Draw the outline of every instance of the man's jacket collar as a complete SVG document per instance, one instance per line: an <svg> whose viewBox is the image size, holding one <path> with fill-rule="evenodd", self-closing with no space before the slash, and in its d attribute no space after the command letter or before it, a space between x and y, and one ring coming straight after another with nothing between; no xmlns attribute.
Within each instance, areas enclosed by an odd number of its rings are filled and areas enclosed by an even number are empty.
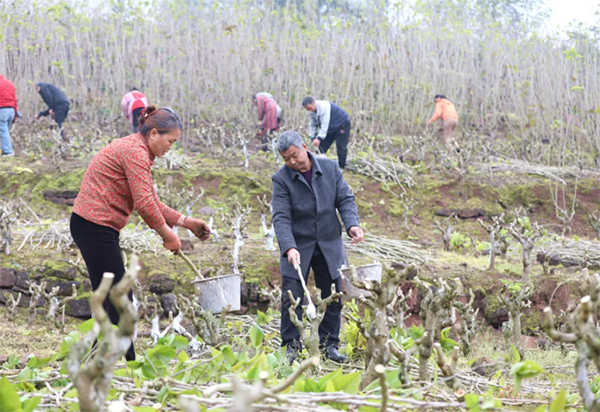
<svg viewBox="0 0 600 412"><path fill-rule="evenodd" d="M308 152L307 153L308 155L311 160L312 164L313 175L315 176L319 176L323 174L321 168L317 159L312 153ZM287 167L290 178L293 180L297 178L302 178L300 179L304 180L304 178L299 170L295 170L290 168L286 166L286 169Z"/></svg>

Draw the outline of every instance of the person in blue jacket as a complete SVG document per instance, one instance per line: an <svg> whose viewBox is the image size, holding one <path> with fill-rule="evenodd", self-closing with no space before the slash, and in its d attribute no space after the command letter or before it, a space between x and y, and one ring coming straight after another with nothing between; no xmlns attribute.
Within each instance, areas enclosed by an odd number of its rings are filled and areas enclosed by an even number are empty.
<svg viewBox="0 0 600 412"><path fill-rule="evenodd" d="M61 136L64 140L64 133L62 126L67 116L70 109L70 103L64 92L53 84L40 82L36 86L38 92L48 107L48 109L41 111L36 115L36 119L50 115L52 116L57 124L61 134Z"/></svg>
<svg viewBox="0 0 600 412"><path fill-rule="evenodd" d="M308 96L303 99L302 104L305 109L309 112L309 135L313 145L318 148L321 153L326 153L335 140L337 151L339 168L343 171L346 165L347 153L347 149L350 135L351 123L348 113L334 103L327 101L316 100L312 97Z"/></svg>

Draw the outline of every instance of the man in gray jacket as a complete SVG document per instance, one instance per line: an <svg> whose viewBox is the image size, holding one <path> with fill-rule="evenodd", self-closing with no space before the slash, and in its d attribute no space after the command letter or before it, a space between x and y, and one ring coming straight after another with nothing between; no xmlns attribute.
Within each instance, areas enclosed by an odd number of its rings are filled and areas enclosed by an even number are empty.
<svg viewBox="0 0 600 412"><path fill-rule="evenodd" d="M285 162L284 166L272 176L273 186L273 221L280 250L280 267L282 275L282 314L281 327L282 345L287 347L288 358L292 362L301 346L299 332L291 322L288 310L291 304L287 290L292 291L294 297L303 300L304 293L295 265L300 265L303 276L307 279L311 266L315 275L316 286L321 290L321 297L325 298L331 295L331 285L335 284L337 291L341 291L341 282L338 270L347 260L342 239L342 229L337 212L341 215L345 228L353 243L363 241L363 232L360 227L355 199L335 162L325 158L317 158L310 154L300 135L293 130L281 134L277 142L277 147ZM326 357L337 362L344 362L348 359L338 353L342 303L338 301L329 305L319 329L320 342ZM302 319L302 308L298 306L296 313Z"/></svg>

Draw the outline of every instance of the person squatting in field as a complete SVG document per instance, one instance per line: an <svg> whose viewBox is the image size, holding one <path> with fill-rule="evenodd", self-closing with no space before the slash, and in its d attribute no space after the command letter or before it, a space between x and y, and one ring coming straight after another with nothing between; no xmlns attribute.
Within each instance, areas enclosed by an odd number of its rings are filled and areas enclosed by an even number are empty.
<svg viewBox="0 0 600 412"><path fill-rule="evenodd" d="M281 336L289 362L293 362L302 346L299 332L290 319L289 309L291 305L288 290L297 298L304 299L304 290L295 265L299 265L303 277L307 279L312 267L316 285L320 289L323 300L330 296L333 283L337 292L341 292L341 281L338 269L347 262L338 212L343 221L347 235L351 237L353 244L364 240L354 196L334 160L314 156L309 153L298 132L286 131L280 135L277 141L277 148L286 163L272 176L273 186L273 223L280 250L280 267L282 278ZM336 362L346 362L348 358L338 353L342 303L340 298L328 306L319 330L320 345L326 357ZM301 320L303 310L300 304L296 309L296 313Z"/></svg>
<svg viewBox="0 0 600 412"><path fill-rule="evenodd" d="M313 146L318 148L320 153L326 153L335 140L337 151L339 168L343 171L345 169L347 156L347 149L350 135L351 123L348 113L332 102L317 100L307 95L302 101L302 105L309 113L309 136L312 141Z"/></svg>
<svg viewBox="0 0 600 412"><path fill-rule="evenodd" d="M121 280L125 272L124 264L119 243L119 233L125 226L134 209L137 211L146 224L161 236L165 248L175 253L181 250L181 241L172 229L173 226L180 226L188 229L203 242L210 237L210 230L204 221L185 216L161 202L154 189L151 171L155 158L164 156L181 135L183 126L179 116L172 109L150 106L142 111L139 132L114 141L100 150L90 163L83 178L80 191L75 201L70 221L71 234L84 259L93 289L98 289L104 272L110 272L115 275L113 286ZM107 298L104 307L113 324L118 324L119 316L113 304ZM126 355L126 360L136 360L132 344ZM132 299L131 290L128 297Z"/></svg>
<svg viewBox="0 0 600 412"><path fill-rule="evenodd" d="M133 129L133 133L138 133L140 126L140 118L142 110L148 106L148 102L146 96L142 93L136 88L133 88L130 92L124 95L121 102L121 106L124 114L132 125Z"/></svg>
<svg viewBox="0 0 600 412"><path fill-rule="evenodd" d="M64 92L53 84L39 82L36 86L38 92L48 107L48 109L41 111L36 115L35 119L49 115L54 118L60 131L61 136L64 140L64 131L62 127L70 109L70 103Z"/></svg>
<svg viewBox="0 0 600 412"><path fill-rule="evenodd" d="M458 152L460 152L460 147L454 137L454 133L456 130L458 123L458 115L454 105L445 95L437 95L433 98L436 104L435 111L431 119L429 120L428 125L432 124L440 118L442 119L442 130L444 142L448 150L452 150L454 149Z"/></svg>

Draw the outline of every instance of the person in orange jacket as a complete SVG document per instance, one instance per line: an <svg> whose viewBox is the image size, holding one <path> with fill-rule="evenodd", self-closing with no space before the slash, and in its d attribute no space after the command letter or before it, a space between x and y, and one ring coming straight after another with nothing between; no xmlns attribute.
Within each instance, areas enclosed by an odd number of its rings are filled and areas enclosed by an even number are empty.
<svg viewBox="0 0 600 412"><path fill-rule="evenodd" d="M454 149L458 152L460 152L460 148L453 135L456 130L458 123L458 115L454 104L444 95L436 95L434 99L436 103L435 111L431 119L429 120L428 125L430 125L440 118L442 119L442 126L443 136L446 147L450 150Z"/></svg>

